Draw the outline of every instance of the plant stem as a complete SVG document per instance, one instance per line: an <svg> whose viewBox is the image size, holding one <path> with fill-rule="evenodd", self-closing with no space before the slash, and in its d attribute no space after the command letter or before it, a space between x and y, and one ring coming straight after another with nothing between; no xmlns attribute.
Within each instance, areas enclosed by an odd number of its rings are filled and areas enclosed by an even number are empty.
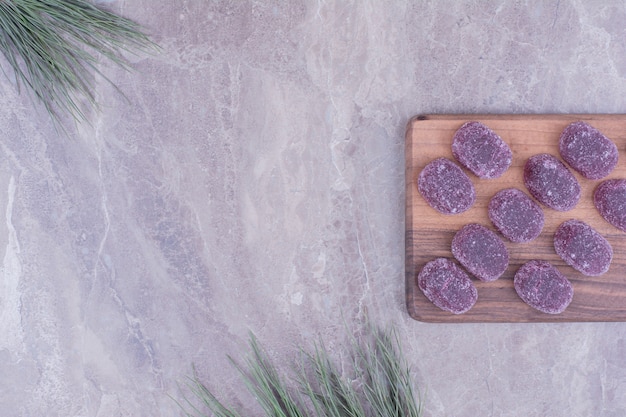
<svg viewBox="0 0 626 417"><path fill-rule="evenodd" d="M130 69L128 61L122 56L122 51L146 51L157 48L134 22L97 6L86 0L0 0L0 49L16 76L18 91L23 86L41 103L56 122L60 122L62 114L70 114L77 122L86 120L81 99L86 99L88 106L97 108L94 92L94 74L104 76L98 68L100 55L125 69Z"/></svg>

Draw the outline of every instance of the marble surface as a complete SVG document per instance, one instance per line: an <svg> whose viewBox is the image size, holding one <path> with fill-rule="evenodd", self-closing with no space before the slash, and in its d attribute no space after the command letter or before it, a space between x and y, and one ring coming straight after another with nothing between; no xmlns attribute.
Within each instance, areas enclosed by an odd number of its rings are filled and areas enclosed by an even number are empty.
<svg viewBox="0 0 626 417"><path fill-rule="evenodd" d="M103 72L124 91L125 97L99 79L96 93L103 108L65 137L58 135L42 109L17 92L10 78L0 80L2 139L0 143L0 245L4 252L0 273L0 407L3 416L180 416L175 401L193 362L206 382L219 396L250 415L261 415L225 355L241 358L247 353L248 331L254 332L273 358L284 364L294 359L297 347L321 338L338 358L346 357L346 333L360 333L367 321L396 327L424 398L425 417L506 416L620 417L626 415L626 323L435 325L410 320L404 304L404 130L409 117L423 113L474 112L511 113L623 113L626 90L626 10L608 1L310 1L118 0L108 6L141 23L163 49L157 55L130 56L135 71L128 73L103 64Z"/></svg>

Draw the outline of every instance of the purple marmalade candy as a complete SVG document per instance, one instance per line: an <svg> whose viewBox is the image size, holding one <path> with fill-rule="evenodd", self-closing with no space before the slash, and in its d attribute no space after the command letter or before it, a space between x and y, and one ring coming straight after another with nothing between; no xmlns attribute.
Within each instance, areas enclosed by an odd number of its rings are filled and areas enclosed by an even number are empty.
<svg viewBox="0 0 626 417"><path fill-rule="evenodd" d="M476 197L474 186L469 178L458 165L446 158L437 158L426 165L419 175L418 180L418 187L419 191L428 204L441 213L446 214L458 214L467 210L474 204Z"/></svg>
<svg viewBox="0 0 626 417"><path fill-rule="evenodd" d="M455 258L472 274L482 281L493 281L499 278L504 272L508 266L509 260L509 255L506 246L496 234L484 226L477 224L468 224L455 234L452 243L452 252Z"/></svg>
<svg viewBox="0 0 626 417"><path fill-rule="evenodd" d="M552 314L558 314L564 311L573 299L573 288L568 279L564 276L552 265L546 261L532 260L523 265L517 272L514 278L514 288L521 299L530 306L542 312Z"/></svg>
<svg viewBox="0 0 626 417"><path fill-rule="evenodd" d="M557 229L554 236L554 245L556 253L568 264L585 275L590 276L598 276L603 274L608 271L612 259L613 253L612 247L608 241L589 225L581 221L572 219L561 224Z"/></svg>
<svg viewBox="0 0 626 417"><path fill-rule="evenodd" d="M559 211L567 211L575 207L580 198L581 192L581 188L575 177L561 161L552 155L548 154L540 154L530 157L527 161L524 168L524 182L531 195L546 206Z"/></svg>
<svg viewBox="0 0 626 417"><path fill-rule="evenodd" d="M427 263L418 275L418 286L427 298L436 306L443 310L451 312L455 314L462 314L469 310L475 303L478 297L477 290L470 278L464 271L451 260L444 258L438 258Z"/></svg>
<svg viewBox="0 0 626 417"><path fill-rule="evenodd" d="M500 191L493 196L490 201L488 207L488 214L495 227L507 238L513 242L519 243L531 241L538 237L542 230L544 225L544 216L543 211L539 205L523 192L515 188L508 188Z"/></svg>
<svg viewBox="0 0 626 417"><path fill-rule="evenodd" d="M596 180L606 177L616 166L618 159L618 150L615 144L598 130L585 122L580 121L569 124L563 131L560 137L559 148L562 158L575 170L588 179Z"/></svg>
<svg viewBox="0 0 626 417"><path fill-rule="evenodd" d="M594 203L599 212L604 219L611 224L622 231L626 232L626 179L610 179L602 182L596 189L594 193Z"/></svg>
<svg viewBox="0 0 626 417"><path fill-rule="evenodd" d="M472 121L464 124L455 134L453 138L452 149L453 155L461 164L480 178L484 178L488 179L500 177L508 168L512 161L512 152L509 146L498 135L485 125L479 122Z"/></svg>

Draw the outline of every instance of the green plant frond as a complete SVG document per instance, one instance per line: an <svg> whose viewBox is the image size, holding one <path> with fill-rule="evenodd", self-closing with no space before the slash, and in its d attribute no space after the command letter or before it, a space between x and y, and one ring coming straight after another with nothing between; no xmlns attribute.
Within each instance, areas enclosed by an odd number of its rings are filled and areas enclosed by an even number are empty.
<svg viewBox="0 0 626 417"><path fill-rule="evenodd" d="M327 350L323 344L315 345L315 349L313 354L304 353L307 364L311 368L312 376L307 379L305 367L300 370L300 384L305 395L309 397L315 408L317 415L321 415L331 417L362 417L366 415L361 403L358 395L350 383L344 380L336 366L332 363Z"/></svg>
<svg viewBox="0 0 626 417"><path fill-rule="evenodd" d="M375 415L381 417L419 417L421 413L421 407L416 401L409 367L403 359L398 338L394 329L387 333L372 329L373 341L366 347L357 347L357 360L362 364L363 376L365 383L364 391L368 402Z"/></svg>
<svg viewBox="0 0 626 417"><path fill-rule="evenodd" d="M297 398L292 394L278 374L276 368L272 365L263 349L259 345L255 336L251 334L249 343L252 350L252 357L246 359L247 371L237 364L233 359L229 357L234 366L238 369L244 380L249 390L257 399L263 408L267 416L278 417L305 417L307 414L305 408Z"/></svg>
<svg viewBox="0 0 626 417"><path fill-rule="evenodd" d="M145 35L136 23L97 6L86 0L2 0L0 4L0 50L15 73L18 87L25 86L35 99L41 102L56 122L60 122L61 113L70 115L77 121L87 120L79 99L85 99L90 107L97 108L94 92L94 75L98 74L106 79L99 69L101 56L126 70L131 66L122 55L122 51L134 52L139 51L155 51L159 48Z"/></svg>
<svg viewBox="0 0 626 417"><path fill-rule="evenodd" d="M209 389L202 382L198 376L195 366L193 368L193 376L186 378L185 386L190 391L194 398L198 399L204 407L210 410L215 417L242 417L237 413L221 403ZM200 410L198 406L193 403L185 396L182 402L172 398L181 409L187 417L195 417L199 416L204 417L209 417Z"/></svg>
<svg viewBox="0 0 626 417"><path fill-rule="evenodd" d="M417 401L413 387L410 369L403 357L397 333L393 330L386 332L370 327L371 337L361 340L352 339L354 375L358 384L346 379L332 361L329 352L322 343L316 344L312 354L301 350L301 359L296 373L300 396L295 395L261 347L254 335L250 334L250 345L252 352L241 367L229 356L230 361L242 376L249 391L254 395L268 417L301 417L312 415L319 417L418 417L422 415L421 402ZM193 394L219 417L238 417L238 415L221 404L211 392L199 381L195 372L190 386ZM306 407L302 398L309 398L311 407Z"/></svg>

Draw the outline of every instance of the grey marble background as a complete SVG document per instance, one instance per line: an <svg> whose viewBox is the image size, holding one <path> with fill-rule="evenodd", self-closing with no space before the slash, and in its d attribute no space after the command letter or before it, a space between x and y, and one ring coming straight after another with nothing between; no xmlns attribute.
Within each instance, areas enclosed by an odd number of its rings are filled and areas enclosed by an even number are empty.
<svg viewBox="0 0 626 417"><path fill-rule="evenodd" d="M419 323L408 317L404 303L404 130L409 117L423 113L472 112L517 113L626 112L626 10L621 1L303 1L119 0L109 6L144 25L163 51L153 56L132 57L135 73L104 66L103 71L123 90L127 100L102 80L96 92L103 109L66 138L56 134L44 111L16 92L11 79L2 78L0 124L0 247L4 253L0 273L0 407L2 416L177 416L180 411L172 399L193 364L218 395L251 415L261 415L225 356L244 357L249 330L255 333L273 358L284 364L294 359L297 345L309 346L320 337L338 358L346 357L346 333L360 333L367 321L396 327L424 398L425 417L507 416L620 417L626 415L626 323L443 325Z"/></svg>

